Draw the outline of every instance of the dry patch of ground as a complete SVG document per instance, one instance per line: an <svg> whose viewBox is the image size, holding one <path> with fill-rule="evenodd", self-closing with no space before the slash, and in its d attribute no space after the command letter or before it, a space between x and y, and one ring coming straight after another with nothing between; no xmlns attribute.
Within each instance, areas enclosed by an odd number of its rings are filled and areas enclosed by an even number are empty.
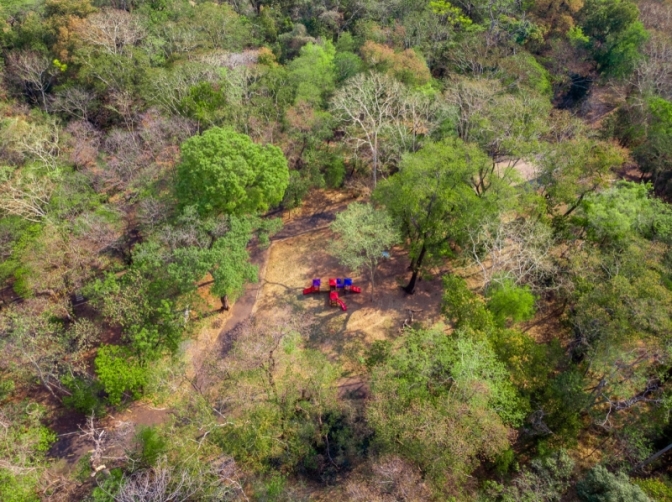
<svg viewBox="0 0 672 502"><path fill-rule="evenodd" d="M420 281L414 295L407 295L400 287L409 278L407 255L400 249L391 249L390 258L379 266L373 299L370 280L342 267L327 250L335 235L328 229L321 230L274 242L270 248L268 261L254 309L254 314L257 319L272 321L286 311L288 307L311 314L318 320L320 329L316 330L309 341L312 346L321 350L331 359L352 368L352 364L365 348L375 341L396 336L412 311L414 320L430 325L440 320L441 277L428 278ZM312 278L322 278L324 285L329 277L352 277L355 284L362 288L362 294L340 294L347 305L347 312L328 306L328 293L303 295L302 290L310 285Z"/></svg>

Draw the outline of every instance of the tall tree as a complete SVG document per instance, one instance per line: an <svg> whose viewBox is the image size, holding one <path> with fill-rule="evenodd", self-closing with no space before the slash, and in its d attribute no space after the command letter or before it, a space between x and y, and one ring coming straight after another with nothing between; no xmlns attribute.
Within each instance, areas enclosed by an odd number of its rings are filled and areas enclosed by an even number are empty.
<svg viewBox="0 0 672 502"><path fill-rule="evenodd" d="M289 72L288 77L290 81L296 88L296 103L303 101L317 107L321 107L324 100L335 88L335 74L336 68L334 62L335 50L333 44L327 42L322 46L310 43L301 48L300 55L289 63Z"/></svg>
<svg viewBox="0 0 672 502"><path fill-rule="evenodd" d="M474 145L467 144L458 139L448 139L438 143L429 143L418 152L404 157L398 173L380 183L374 194L374 199L386 207L398 226L408 248L411 261L412 276L405 289L410 295L414 292L419 273L428 258L442 256L451 252L451 243L459 243L465 240L469 226L475 226L495 210L500 184L495 174L488 182L494 187L480 196L475 189L476 177L490 162L486 154Z"/></svg>
<svg viewBox="0 0 672 502"><path fill-rule="evenodd" d="M369 150L371 156L373 183L375 188L380 167L380 160L382 143L389 137L394 136L400 123L403 106L403 97L405 93L404 85L390 77L376 73L372 73L367 75L361 74L350 79L335 95L332 101L332 111L347 125L347 131L357 148L364 146Z"/></svg>
<svg viewBox="0 0 672 502"><path fill-rule="evenodd" d="M268 210L272 206L281 202L289 181L289 172L287 162L281 150L271 145L263 146L253 143L249 136L230 130L215 127L182 143L182 161L177 170L177 195L182 206L194 204L202 215L219 213L242 214Z"/></svg>

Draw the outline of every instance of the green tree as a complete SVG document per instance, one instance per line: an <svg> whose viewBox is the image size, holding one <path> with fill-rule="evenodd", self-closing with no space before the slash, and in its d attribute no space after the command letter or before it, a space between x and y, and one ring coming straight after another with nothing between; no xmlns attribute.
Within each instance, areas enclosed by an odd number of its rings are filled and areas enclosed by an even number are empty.
<svg viewBox="0 0 672 502"><path fill-rule="evenodd" d="M475 190L476 177L480 170L490 167L490 160L477 146L464 143L458 139L448 139L438 143L429 143L418 152L404 157L398 173L381 182L374 193L374 199L386 208L395 221L408 248L411 261L412 276L405 289L409 294L414 292L418 276L426 260L450 254L450 242L461 243L466 237L468 228L476 225L487 216L495 212L501 186L496 173L486 182L493 187L480 197Z"/></svg>
<svg viewBox="0 0 672 502"><path fill-rule="evenodd" d="M319 108L335 87L335 74L336 68L334 63L335 51L333 44L327 41L322 45L308 43L301 48L300 55L289 63L289 71L288 76L291 82L296 88L295 103L303 101Z"/></svg>
<svg viewBox="0 0 672 502"><path fill-rule="evenodd" d="M583 8L579 14L582 20L581 26L584 32L590 39L590 48L601 72L618 77L624 77L631 73L638 61L643 57L641 49L648 38L648 34L643 25L638 19L639 11L636 4L629 0L586 0Z"/></svg>
<svg viewBox="0 0 672 502"><path fill-rule="evenodd" d="M473 470L478 463L478 458L491 458L507 449L506 424L520 424L525 414L525 405L510 382L507 370L497 358L487 342L475 340L461 330L448 337L440 325L431 330L407 332L387 360L373 367L372 384L372 400L367 411L367 417L376 434L375 439L379 448L386 452L401 454L416 463L433 477L448 473L458 481Z"/></svg>
<svg viewBox="0 0 672 502"><path fill-rule="evenodd" d="M651 180L655 187L666 191L670 190L669 182L672 176L672 102L658 97L653 97L646 100L646 112L642 121L634 121L631 127L636 136L640 136L634 144L633 154L644 172L651 175ZM627 121L638 115L634 109L626 109Z"/></svg>
<svg viewBox="0 0 672 502"><path fill-rule="evenodd" d="M650 239L656 238L666 240L672 239L672 212L668 206L658 199L650 197L651 186L647 185L624 181L620 181L617 185L610 189L586 198L582 206L582 210L589 238L602 244L619 244L635 236L640 236Z"/></svg>
<svg viewBox="0 0 672 502"><path fill-rule="evenodd" d="M234 300L242 293L245 285L257 280L257 267L250 263L247 248L255 230L259 235L259 240L267 239L264 222L257 218L251 217L226 216L199 218L194 206L185 209L174 225L167 225L160 229L154 240L138 245L133 255L132 271L141 273L150 283L149 287L157 297L184 295L195 291L197 284L208 272L212 278L211 292L222 299L223 308L228 309L229 301ZM155 321L154 325L167 325L167 322L159 323ZM159 313L157 305L154 312Z"/></svg>
<svg viewBox="0 0 672 502"><path fill-rule="evenodd" d="M580 206L585 197L608 185L611 178L612 169L620 166L625 160L625 152L620 148L610 143L579 137L545 145L540 162L540 175L538 180L543 189L543 194L547 201L547 211L556 218L558 222L574 213Z"/></svg>
<svg viewBox="0 0 672 502"><path fill-rule="evenodd" d="M177 181L176 192L182 206L195 205L201 215L206 215L223 213L232 214L243 214L264 211L281 202L289 181L289 172L286 159L280 149L271 145L262 146L253 143L249 136L227 129L215 127L198 136L191 137L181 145L182 160L177 169Z"/></svg>
<svg viewBox="0 0 672 502"><path fill-rule="evenodd" d="M517 285L510 279L499 282L495 282L489 288L487 293L488 299L488 308L493 314L495 322L500 326L504 326L508 322L516 323L529 320L534 316L536 300L529 287Z"/></svg>
<svg viewBox="0 0 672 502"><path fill-rule="evenodd" d="M352 203L345 211L338 214L331 228L340 238L331 245L331 251L343 265L354 271L367 271L371 282L371 294L373 299L375 291L375 274L379 263L383 258L383 252L389 250L391 246L397 242L398 235L391 218L385 210L379 210L368 204Z"/></svg>

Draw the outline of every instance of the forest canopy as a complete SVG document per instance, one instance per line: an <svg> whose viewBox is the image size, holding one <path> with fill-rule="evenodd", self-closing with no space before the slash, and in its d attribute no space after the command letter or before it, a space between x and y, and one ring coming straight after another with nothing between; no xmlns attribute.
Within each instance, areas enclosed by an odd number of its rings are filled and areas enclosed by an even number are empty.
<svg viewBox="0 0 672 502"><path fill-rule="evenodd" d="M290 501L330 499L360 501L672 501L672 208L672 2L659 0L4 0L0 10L0 501Z"/></svg>

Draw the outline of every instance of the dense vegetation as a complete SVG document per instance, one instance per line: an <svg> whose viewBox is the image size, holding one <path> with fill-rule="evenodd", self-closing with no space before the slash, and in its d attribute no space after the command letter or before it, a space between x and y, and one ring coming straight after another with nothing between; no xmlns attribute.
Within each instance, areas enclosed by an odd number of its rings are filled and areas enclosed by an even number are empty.
<svg viewBox="0 0 672 502"><path fill-rule="evenodd" d="M4 0L0 12L0 501L338 500L672 501L672 210L667 201L672 193L672 3L668 0ZM186 369L185 348L211 312L204 297L213 294L226 310L258 276L249 247L263 248L281 225L276 215L299 206L318 189L349 191L361 199L336 216L329 251L373 288L382 253L395 244L407 252L408 271L404 294L412 295L423 277L443 269L442 324L411 323L358 355L369 397L352 401L337 390L345 369L305 341L323 328L299 310L271 322L245 324L245 333L199 376ZM112 437L99 422L143 397L167 404L172 414L162 424ZM50 454L59 420L90 441L74 468ZM474 269L467 283L460 271Z"/></svg>

